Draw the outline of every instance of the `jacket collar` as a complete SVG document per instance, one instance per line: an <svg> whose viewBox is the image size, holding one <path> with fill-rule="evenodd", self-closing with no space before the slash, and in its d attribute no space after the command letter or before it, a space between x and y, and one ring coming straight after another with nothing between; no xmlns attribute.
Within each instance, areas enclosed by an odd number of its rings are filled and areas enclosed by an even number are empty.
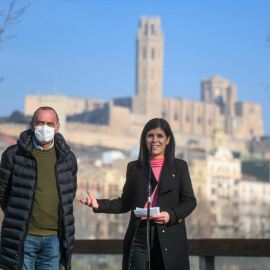
<svg viewBox="0 0 270 270"><path fill-rule="evenodd" d="M172 166L165 160L160 181L159 191L159 195L161 195L175 188L174 177L175 177L173 172L174 170L173 166ZM152 193L155 188L158 182L155 177L153 171L151 173L151 177ZM148 184L149 174L149 168L147 167L143 167L143 171L144 177Z"/></svg>
<svg viewBox="0 0 270 270"><path fill-rule="evenodd" d="M31 153L33 148L33 136L34 134L31 129L27 129L29 130L24 131L20 134L20 138L17 140L17 144L24 150L29 153Z"/></svg>
<svg viewBox="0 0 270 270"><path fill-rule="evenodd" d="M67 156L70 151L70 148L63 137L60 133L57 133L54 137L55 148L56 148L57 157L59 161L63 159ZM17 140L17 144L25 151L29 153L32 153L33 147L33 138L34 134L31 129L27 129L29 130L24 131L20 134L20 138Z"/></svg>
<svg viewBox="0 0 270 270"><path fill-rule="evenodd" d="M160 181L159 191L159 195L161 195L175 188L174 177L175 177L172 172L172 166L166 161L165 161Z"/></svg>

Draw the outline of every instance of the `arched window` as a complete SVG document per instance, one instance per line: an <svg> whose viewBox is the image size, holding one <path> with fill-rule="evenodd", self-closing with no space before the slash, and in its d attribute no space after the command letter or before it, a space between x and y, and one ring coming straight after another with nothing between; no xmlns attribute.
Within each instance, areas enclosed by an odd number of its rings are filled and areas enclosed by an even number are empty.
<svg viewBox="0 0 270 270"><path fill-rule="evenodd" d="M145 48L143 48L143 59L146 59L147 57L147 49Z"/></svg>
<svg viewBox="0 0 270 270"><path fill-rule="evenodd" d="M163 102L163 104L162 117L165 118L166 118L166 106Z"/></svg>
<svg viewBox="0 0 270 270"><path fill-rule="evenodd" d="M211 102L211 93L210 89L207 89L205 92L205 101L207 102Z"/></svg>
<svg viewBox="0 0 270 270"><path fill-rule="evenodd" d="M156 58L155 57L155 50L156 49L152 48L151 55L152 59Z"/></svg>
<svg viewBox="0 0 270 270"><path fill-rule="evenodd" d="M174 115L174 120L177 121L178 120L178 116L177 111L176 109Z"/></svg>
<svg viewBox="0 0 270 270"><path fill-rule="evenodd" d="M153 23L151 26L151 34L154 35L155 33L155 27Z"/></svg>
<svg viewBox="0 0 270 270"><path fill-rule="evenodd" d="M148 25L146 23L144 26L144 34L147 35L148 35Z"/></svg>

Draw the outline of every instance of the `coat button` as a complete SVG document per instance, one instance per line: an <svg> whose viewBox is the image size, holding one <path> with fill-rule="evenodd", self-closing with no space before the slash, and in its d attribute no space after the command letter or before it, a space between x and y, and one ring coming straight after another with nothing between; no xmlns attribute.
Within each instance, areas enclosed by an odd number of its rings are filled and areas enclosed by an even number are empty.
<svg viewBox="0 0 270 270"><path fill-rule="evenodd" d="M169 249L165 248L165 252L166 251Z"/></svg>
<svg viewBox="0 0 270 270"><path fill-rule="evenodd" d="M165 233L165 230L161 231L164 233Z"/></svg>

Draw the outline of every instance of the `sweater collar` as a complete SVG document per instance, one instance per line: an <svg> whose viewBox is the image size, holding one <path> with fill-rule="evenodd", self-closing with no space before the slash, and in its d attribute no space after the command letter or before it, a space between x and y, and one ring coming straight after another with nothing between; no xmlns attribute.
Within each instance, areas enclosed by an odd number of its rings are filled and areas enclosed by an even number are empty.
<svg viewBox="0 0 270 270"><path fill-rule="evenodd" d="M70 148L63 137L60 133L56 133L54 137L54 142L56 150L58 160L62 160L63 159L67 156L70 151ZM34 134L31 129L27 129L29 130L24 131L20 134L20 138L17 140L17 144L28 153L32 153L33 147L33 140Z"/></svg>
<svg viewBox="0 0 270 270"><path fill-rule="evenodd" d="M152 158L151 161L151 167L161 167L163 166L165 161L165 157L161 158Z"/></svg>
<svg viewBox="0 0 270 270"><path fill-rule="evenodd" d="M54 140L53 138L52 143L50 147L46 149L38 145L35 140L35 136L33 136L33 145L35 149L43 151L50 150L54 145Z"/></svg>

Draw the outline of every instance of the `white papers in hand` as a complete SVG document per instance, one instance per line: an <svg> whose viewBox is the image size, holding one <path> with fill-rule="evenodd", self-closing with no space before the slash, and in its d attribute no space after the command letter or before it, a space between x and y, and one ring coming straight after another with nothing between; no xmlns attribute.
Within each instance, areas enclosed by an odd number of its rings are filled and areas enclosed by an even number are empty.
<svg viewBox="0 0 270 270"><path fill-rule="evenodd" d="M137 218L138 217L147 217L147 208L140 208L136 207L136 210L135 208L134 212ZM150 217L154 215L156 215L160 214L160 208L158 207L154 207L150 208Z"/></svg>

